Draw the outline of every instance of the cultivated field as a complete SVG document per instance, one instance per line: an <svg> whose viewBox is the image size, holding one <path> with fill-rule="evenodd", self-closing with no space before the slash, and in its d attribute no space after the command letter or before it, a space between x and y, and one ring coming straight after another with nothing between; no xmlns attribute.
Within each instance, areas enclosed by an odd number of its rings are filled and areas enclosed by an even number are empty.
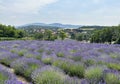
<svg viewBox="0 0 120 84"><path fill-rule="evenodd" d="M33 40L35 41L4 41L0 42L0 84L120 84L120 45L98 44L82 43L77 41L69 40L59 41L61 40L51 41L37 41Z"/></svg>

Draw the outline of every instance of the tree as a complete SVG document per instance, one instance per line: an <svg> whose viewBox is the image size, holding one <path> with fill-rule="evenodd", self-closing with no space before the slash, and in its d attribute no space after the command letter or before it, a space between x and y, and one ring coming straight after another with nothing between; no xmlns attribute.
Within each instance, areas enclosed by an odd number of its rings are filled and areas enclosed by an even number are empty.
<svg viewBox="0 0 120 84"><path fill-rule="evenodd" d="M25 34L23 30L15 29L15 27L13 26L8 25L8 26L0 24L0 37L9 37L20 38L24 37L24 33Z"/></svg>
<svg viewBox="0 0 120 84"><path fill-rule="evenodd" d="M92 35L91 38L90 42L91 41L92 42L103 43L107 42L111 44L113 41L119 42L119 39L118 39L120 36L120 27L118 26L114 26L116 27L113 26L111 27L106 27L100 30L95 30Z"/></svg>
<svg viewBox="0 0 120 84"><path fill-rule="evenodd" d="M60 30L59 32L59 36L63 41L67 36L67 34L62 30Z"/></svg>
<svg viewBox="0 0 120 84"><path fill-rule="evenodd" d="M120 37L116 40L115 44L120 44Z"/></svg>
<svg viewBox="0 0 120 84"><path fill-rule="evenodd" d="M50 30L45 30L44 35L44 39L47 40L51 40L52 35L52 31Z"/></svg>
<svg viewBox="0 0 120 84"><path fill-rule="evenodd" d="M77 35L76 33L76 40L81 41L83 40L83 34L82 33L78 33Z"/></svg>
<svg viewBox="0 0 120 84"><path fill-rule="evenodd" d="M23 38L25 36L25 32L22 30L18 30L18 38Z"/></svg>
<svg viewBox="0 0 120 84"><path fill-rule="evenodd" d="M75 33L72 33L71 35L71 39L76 39L76 37Z"/></svg>
<svg viewBox="0 0 120 84"><path fill-rule="evenodd" d="M34 36L35 39L43 40L43 36L44 37L43 33L36 33Z"/></svg>

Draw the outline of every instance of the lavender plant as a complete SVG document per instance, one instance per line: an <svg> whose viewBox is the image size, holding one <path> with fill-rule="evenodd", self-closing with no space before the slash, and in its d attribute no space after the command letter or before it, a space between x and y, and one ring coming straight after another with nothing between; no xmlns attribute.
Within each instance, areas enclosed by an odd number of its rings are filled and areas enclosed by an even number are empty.
<svg viewBox="0 0 120 84"><path fill-rule="evenodd" d="M63 59L59 60L55 60L53 63L53 65L58 67L62 69L68 74L71 76L76 76L80 78L83 78L84 77L84 73L85 69L83 64L81 63L76 63L71 60L66 60L68 59L64 60L66 59Z"/></svg>
<svg viewBox="0 0 120 84"><path fill-rule="evenodd" d="M4 81L11 80L16 80L16 79L15 75L9 72L8 69L1 65L0 66L0 84L4 84L6 82Z"/></svg>
<svg viewBox="0 0 120 84"><path fill-rule="evenodd" d="M42 66L44 65L38 60L31 58L23 58L25 57L21 58L17 60L12 62L11 65L12 68L15 69L16 74L18 74L22 75L27 78L30 79L30 76L33 71L41 67Z"/></svg>
<svg viewBox="0 0 120 84"><path fill-rule="evenodd" d="M45 76L43 75L50 74L51 81L52 80L56 80L58 81L56 78L60 79L60 82L62 84L110 84L119 84L119 79L120 79L119 75L120 68L120 45L116 44L110 44L112 45L106 44L86 43L84 43L72 40L68 40L60 41L62 40L50 41L39 41L33 40L29 41L27 40L25 41L1 41L0 44L0 62L1 64L9 66L14 69L17 74L21 74L24 77L32 79L31 78L31 73L38 71L35 75L34 73L35 80L32 81L36 84L36 80L39 81L39 77L42 81L46 79L45 78L49 79ZM48 71L49 69L41 72L41 67L45 66L48 65L53 65L48 67L52 67L52 70ZM114 72L104 73L104 68L101 66L107 66L107 69L109 69ZM3 79L1 78L3 81L5 76L5 78L9 76L7 74L7 76L3 74L5 73L4 72L0 72L0 77L3 77ZM13 84L18 82L11 82L14 81L8 78L7 82ZM54 70L53 66L56 67L60 68L60 70L62 69L63 71L56 70L56 68ZM40 74L42 74L42 77L41 77L37 74L40 70ZM51 84L57 83L53 81L52 81L51 82L53 82ZM51 71L56 71L54 73ZM80 80L81 80L81 82L77 82ZM118 75L116 75L116 71L117 73ZM56 76L51 75L53 74ZM62 75L62 76L60 75L61 73ZM63 77L63 79L60 78ZM19 81L18 84L20 83Z"/></svg>
<svg viewBox="0 0 120 84"><path fill-rule="evenodd" d="M64 74L64 72L60 69L56 67L50 66L47 66L43 67L34 71L31 76L34 84L77 84L81 82L76 79L73 80L73 79Z"/></svg>
<svg viewBox="0 0 120 84"><path fill-rule="evenodd" d="M91 84L98 84L102 79L103 73L103 69L101 67L97 66L95 67L89 67L85 72L85 77L89 82Z"/></svg>

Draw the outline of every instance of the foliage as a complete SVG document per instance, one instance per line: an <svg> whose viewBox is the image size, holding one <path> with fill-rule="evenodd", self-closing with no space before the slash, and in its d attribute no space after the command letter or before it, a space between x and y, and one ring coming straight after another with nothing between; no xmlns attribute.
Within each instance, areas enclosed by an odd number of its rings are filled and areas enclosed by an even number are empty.
<svg viewBox="0 0 120 84"><path fill-rule="evenodd" d="M14 29L16 28L13 26L8 25L8 26L0 24L0 37L9 37L20 38L24 37L25 33L23 30Z"/></svg>
<svg viewBox="0 0 120 84"><path fill-rule="evenodd" d="M91 59L88 59L84 61L84 63L87 67L90 66L94 65L95 63L95 61Z"/></svg>
<svg viewBox="0 0 120 84"><path fill-rule="evenodd" d="M63 41L67 36L67 34L62 30L60 30L59 32L59 36Z"/></svg>
<svg viewBox="0 0 120 84"><path fill-rule="evenodd" d="M0 81L5 79L4 78L3 76L10 77L10 79L6 80L7 84L21 84L15 80L11 79L12 77L8 75L5 71L5 74L4 71L8 70L8 71L15 72L15 74L20 75L31 82L32 83L27 83L29 84L33 83L34 84L42 84L41 81L45 84L95 84L119 84L120 70L120 45L118 44L106 44L98 43L100 44L94 43L86 43L80 42L73 40L68 39L64 40L46 41L33 40L7 41L1 41L0 44L0 63L5 66L8 66L13 69L7 69L0 66L0 72L2 75L0 73ZM49 68L44 68L42 67L47 67L49 64ZM1 71L1 69L6 69L6 70ZM75 81L79 81L79 83L77 82ZM2 84L1 81L0 84Z"/></svg>
<svg viewBox="0 0 120 84"><path fill-rule="evenodd" d="M38 69L32 73L32 77L34 84L64 84L65 78L65 76L63 72L59 70L60 69L55 67L49 66L45 66L45 67Z"/></svg>
<svg viewBox="0 0 120 84"><path fill-rule="evenodd" d="M111 73L107 73L105 77L105 80L106 84L120 84L120 80L119 79L115 74Z"/></svg>
<svg viewBox="0 0 120 84"><path fill-rule="evenodd" d="M18 74L19 74L29 79L30 79L30 76L33 71L39 68L43 65L40 61L32 58L21 58L19 59L18 59L12 62L11 65L12 68L15 69L15 73Z"/></svg>
<svg viewBox="0 0 120 84"><path fill-rule="evenodd" d="M59 57L64 57L64 53L60 52L58 52L57 55Z"/></svg>
<svg viewBox="0 0 120 84"><path fill-rule="evenodd" d="M98 67L92 67L88 68L85 72L85 77L90 83L91 84L98 84L102 77L102 72L103 72L102 68L101 68L97 66Z"/></svg>
<svg viewBox="0 0 120 84"><path fill-rule="evenodd" d="M92 35L91 38L91 40L89 41L99 43L103 43L107 42L111 44L113 41L116 41L116 43L119 43L120 33L120 26L115 26L117 27L111 26L113 27L107 27L100 30L95 30Z"/></svg>
<svg viewBox="0 0 120 84"><path fill-rule="evenodd" d="M36 33L34 36L35 39L43 40L43 36L44 37L43 33Z"/></svg>
<svg viewBox="0 0 120 84"><path fill-rule="evenodd" d="M72 63L66 60L67 61L63 60L57 60L53 62L53 65L61 68L62 69L68 74L72 76L78 76L79 78L83 78L84 76L84 66L80 63L73 63L75 62Z"/></svg>
<svg viewBox="0 0 120 84"><path fill-rule="evenodd" d="M120 70L120 64L118 63L119 64L115 63L109 63L107 64L108 68L118 70Z"/></svg>

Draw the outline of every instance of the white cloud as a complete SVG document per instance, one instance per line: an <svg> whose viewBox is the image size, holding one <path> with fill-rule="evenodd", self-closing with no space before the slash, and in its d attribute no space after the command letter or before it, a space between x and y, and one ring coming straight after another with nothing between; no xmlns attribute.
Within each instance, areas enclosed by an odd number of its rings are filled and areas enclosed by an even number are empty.
<svg viewBox="0 0 120 84"><path fill-rule="evenodd" d="M4 1L0 0L2 1L0 2L2 5L0 8L1 9L3 9L2 12L7 12L8 11L14 13L29 13L27 12L31 13L35 13L38 12L41 8L49 4L56 2L58 0L5 0L7 1L3 0Z"/></svg>

